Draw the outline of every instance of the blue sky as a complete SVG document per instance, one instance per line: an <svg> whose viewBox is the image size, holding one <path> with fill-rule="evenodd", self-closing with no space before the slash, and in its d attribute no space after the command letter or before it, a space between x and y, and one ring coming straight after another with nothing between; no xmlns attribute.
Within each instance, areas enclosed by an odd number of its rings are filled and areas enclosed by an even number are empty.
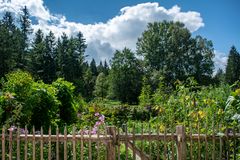
<svg viewBox="0 0 240 160"><path fill-rule="evenodd" d="M28 7L34 21L33 30L41 28L46 33L51 30L59 37L63 31L70 35L75 35L78 31L82 31L87 40L88 46L87 53L91 58L95 58L97 61L111 58L116 49L121 49L126 46L134 50L137 39L146 28L148 22L167 20L180 21L184 23L194 36L198 34L208 39L213 41L216 56L214 60L217 68L224 68L227 60L227 55L232 45L235 45L238 50L240 50L240 0L158 0L154 1L136 0L67 0L11 0L11 3L6 0L0 0L0 14L7 10L14 11L16 14L24 4Z"/></svg>
<svg viewBox="0 0 240 160"><path fill-rule="evenodd" d="M202 18L205 25L204 27L193 33L193 35L199 34L213 41L215 49L225 53L228 53L231 46L234 45L240 50L240 0L159 0L155 1L137 0L114 0L116 1L108 0L73 0L69 1L63 0L44 0L46 6L54 13L59 13L64 15L71 21L81 22L86 24L90 23L101 22L105 22L118 14L119 14L120 9L126 6L132 6L140 3L151 2L158 2L162 6L166 8L170 8L175 5L178 5L182 11L196 11L200 13Z"/></svg>

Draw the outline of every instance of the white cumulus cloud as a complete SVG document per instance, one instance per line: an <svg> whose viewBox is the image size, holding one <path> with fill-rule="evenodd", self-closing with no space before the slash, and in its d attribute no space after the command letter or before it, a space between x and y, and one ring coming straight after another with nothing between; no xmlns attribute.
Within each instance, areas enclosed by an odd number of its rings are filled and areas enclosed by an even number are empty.
<svg viewBox="0 0 240 160"><path fill-rule="evenodd" d="M216 73L218 69L222 69L224 72L227 64L228 56L228 55L222 52L215 50L214 53L215 53L214 62L215 67L215 71L214 75Z"/></svg>
<svg viewBox="0 0 240 160"><path fill-rule="evenodd" d="M135 50L137 39L146 28L147 24L150 22L167 20L170 21L179 21L185 24L186 27L192 32L196 31L200 28L204 26L203 20L200 13L193 11L183 12L180 7L176 5L169 9L167 9L157 3L145 3L139 4L132 6L128 6L121 9L119 15L117 15L105 23L100 22L93 24L88 24L86 25L81 23L73 22L68 21L66 17L62 16L61 13L59 15L53 14L50 11L44 4L43 0L0 0L0 15L7 11L11 11L18 15L20 13L20 9L24 6L27 6L31 15L37 21L33 26L33 30L42 29L46 33L50 31L50 30L54 32L56 36L60 36L64 32L68 35L76 35L80 31L82 32L88 44L87 54L91 57L96 58L96 60L110 59L116 49L122 49L125 47Z"/></svg>

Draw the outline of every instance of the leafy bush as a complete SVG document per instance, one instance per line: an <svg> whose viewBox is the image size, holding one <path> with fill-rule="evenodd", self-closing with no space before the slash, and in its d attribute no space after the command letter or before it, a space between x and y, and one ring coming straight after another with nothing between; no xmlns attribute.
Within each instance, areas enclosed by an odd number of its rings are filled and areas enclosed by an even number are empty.
<svg viewBox="0 0 240 160"><path fill-rule="evenodd" d="M27 125L30 127L34 125L37 130L42 126L47 128L51 125L53 126L67 124L71 124L76 122L77 118L77 112L81 110L81 105L85 103L79 97L75 102L74 90L75 88L72 83L66 81L62 79L58 79L52 84L46 84L41 81L35 82L31 75L26 72L18 70L10 73L6 75L6 79L2 84L2 91L0 94L0 116L1 124L4 124L8 126L13 125L18 125L22 126Z"/></svg>

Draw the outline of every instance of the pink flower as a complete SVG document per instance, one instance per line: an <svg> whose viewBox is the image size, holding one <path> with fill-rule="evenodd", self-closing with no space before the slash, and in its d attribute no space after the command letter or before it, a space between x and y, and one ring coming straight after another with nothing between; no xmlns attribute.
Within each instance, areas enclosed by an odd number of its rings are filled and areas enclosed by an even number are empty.
<svg viewBox="0 0 240 160"><path fill-rule="evenodd" d="M17 129L17 127L16 126L12 126L7 130L9 131L13 131Z"/></svg>
<svg viewBox="0 0 240 160"><path fill-rule="evenodd" d="M100 115L97 111L97 113L95 113L95 116L99 116Z"/></svg>
<svg viewBox="0 0 240 160"><path fill-rule="evenodd" d="M98 126L102 124L102 122L101 121L97 121L95 124L95 126Z"/></svg>
<svg viewBox="0 0 240 160"><path fill-rule="evenodd" d="M103 116L102 114L100 118L99 116L99 120L103 122L104 122L105 118L104 114Z"/></svg>

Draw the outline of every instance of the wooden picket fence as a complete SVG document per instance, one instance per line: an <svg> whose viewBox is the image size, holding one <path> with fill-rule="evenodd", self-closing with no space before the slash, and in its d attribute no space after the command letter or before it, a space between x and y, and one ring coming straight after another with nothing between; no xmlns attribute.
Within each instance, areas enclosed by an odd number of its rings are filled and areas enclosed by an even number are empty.
<svg viewBox="0 0 240 160"><path fill-rule="evenodd" d="M96 134L87 134L83 132L77 132L74 126L70 134L67 133L67 127L64 128L63 134L60 133L58 128L55 129L56 133L52 133L51 126L48 131L48 134L44 134L42 127L39 133L33 127L32 134L28 134L26 126L23 133L20 128L16 128L16 130L2 128L1 138L1 159L18 160L22 159L26 160L30 159L34 160L38 159L59 160L77 159L84 160L86 159L91 160L112 160L131 159L135 160L170 159L184 160L189 159L193 160L198 159L214 159L224 160L233 159L235 160L240 159L240 133L234 130L229 130L224 134L217 134L214 130L212 134L200 134L199 129L197 134L193 134L191 131L186 133L184 126L177 126L175 132L167 133L166 129L162 134L158 128L154 134L151 129L147 132L141 129L140 133L136 132L134 126L129 130L126 128L121 129L110 126L105 129L103 133L98 131Z"/></svg>

